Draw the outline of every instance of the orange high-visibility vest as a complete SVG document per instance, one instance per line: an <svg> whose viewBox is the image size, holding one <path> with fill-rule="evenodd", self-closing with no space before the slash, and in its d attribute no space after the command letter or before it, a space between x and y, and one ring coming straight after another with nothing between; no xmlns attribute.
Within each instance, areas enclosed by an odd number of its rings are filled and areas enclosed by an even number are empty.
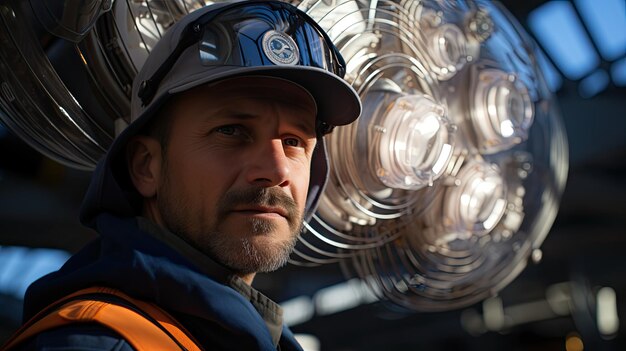
<svg viewBox="0 0 626 351"><path fill-rule="evenodd" d="M36 315L21 328L16 333L0 350L9 350L24 341L42 332L53 328L76 323L98 323L111 329L121 335L136 351L149 350L171 350L200 351L198 344L188 332L170 315L154 304L132 298L117 290L103 287L93 287L76 292L54 303Z"/></svg>

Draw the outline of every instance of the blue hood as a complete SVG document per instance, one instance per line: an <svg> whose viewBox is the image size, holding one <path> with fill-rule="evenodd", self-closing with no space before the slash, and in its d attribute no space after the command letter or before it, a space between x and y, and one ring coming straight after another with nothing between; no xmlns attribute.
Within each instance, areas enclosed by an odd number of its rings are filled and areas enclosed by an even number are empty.
<svg viewBox="0 0 626 351"><path fill-rule="evenodd" d="M29 319L39 311L55 301L75 291L92 286L106 286L122 290L133 297L153 302L175 316L185 316L201 325L205 322L213 328L218 327L225 343L236 349L275 350L271 337L262 318L251 303L235 290L207 276L185 258L148 233L141 231L135 218L120 218L105 213L97 216L94 223L101 236L70 259L61 269L42 278L31 285L26 294L24 313L25 320ZM281 349L300 349L291 332L284 326L280 342ZM206 330L215 335L215 330Z"/></svg>

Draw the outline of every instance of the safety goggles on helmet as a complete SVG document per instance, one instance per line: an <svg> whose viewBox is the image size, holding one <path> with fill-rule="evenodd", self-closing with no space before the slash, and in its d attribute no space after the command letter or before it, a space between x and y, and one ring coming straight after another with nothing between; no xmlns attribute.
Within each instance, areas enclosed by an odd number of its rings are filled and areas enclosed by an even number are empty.
<svg viewBox="0 0 626 351"><path fill-rule="evenodd" d="M278 1L244 1L226 5L214 11L209 12L190 22L183 28L177 45L150 78L141 82L138 94L143 106L149 105L156 93L161 82L167 75L183 52L192 46L196 45L201 64L205 66L213 66L250 67L276 65L291 65L317 67L341 77L345 76L345 62L330 39L314 20L291 5Z"/></svg>

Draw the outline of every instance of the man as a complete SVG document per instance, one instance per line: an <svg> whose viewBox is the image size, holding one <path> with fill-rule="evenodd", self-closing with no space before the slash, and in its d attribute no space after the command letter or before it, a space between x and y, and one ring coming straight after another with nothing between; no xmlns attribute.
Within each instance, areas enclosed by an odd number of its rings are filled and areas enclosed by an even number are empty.
<svg viewBox="0 0 626 351"><path fill-rule="evenodd" d="M340 78L344 73L344 61L325 33L305 14L288 4L276 1L249 1L233 3L221 3L194 12L172 26L153 50L134 82L131 105L131 123L117 138L96 169L81 212L81 221L97 230L101 237L70 259L62 269L35 282L26 294L25 319L32 319L21 340L12 344L15 349L132 350L156 341L134 336L149 319L182 349L278 349L282 350L301 349L282 321L281 308L250 286L256 273L272 271L285 264L304 220L313 214L327 177L327 163L322 136L335 126L349 124L359 116L361 106L356 92ZM156 309L157 318L143 311ZM135 316L132 323L125 316Z"/></svg>

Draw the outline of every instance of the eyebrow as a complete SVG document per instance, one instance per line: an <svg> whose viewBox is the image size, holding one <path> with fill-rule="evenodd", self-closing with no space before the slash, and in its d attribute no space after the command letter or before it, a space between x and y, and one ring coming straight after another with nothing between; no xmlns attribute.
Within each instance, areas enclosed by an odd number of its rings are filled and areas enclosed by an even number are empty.
<svg viewBox="0 0 626 351"><path fill-rule="evenodd" d="M229 118L243 121L256 119L259 116L252 113L242 112L226 108L215 112L215 116L218 118ZM290 118L292 123L296 129L307 135L310 135L316 137L315 125L310 125L299 119L294 118Z"/></svg>
<svg viewBox="0 0 626 351"><path fill-rule="evenodd" d="M305 134L308 135L316 136L315 127L316 126L310 126L309 124L305 123L301 120L296 120L294 124L297 129L298 129Z"/></svg>

